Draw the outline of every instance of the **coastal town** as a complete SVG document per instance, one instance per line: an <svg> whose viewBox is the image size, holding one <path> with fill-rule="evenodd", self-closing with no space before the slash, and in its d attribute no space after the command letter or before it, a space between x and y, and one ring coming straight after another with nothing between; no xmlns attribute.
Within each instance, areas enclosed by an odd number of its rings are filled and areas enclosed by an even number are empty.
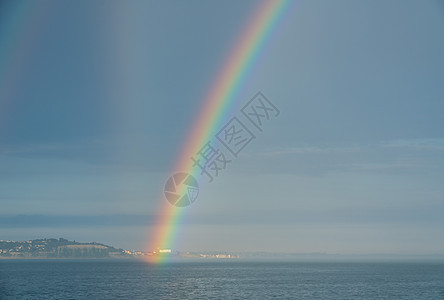
<svg viewBox="0 0 444 300"><path fill-rule="evenodd" d="M88 243L84 243L72 241L62 238L57 239L51 238L49 239L41 239L22 241L0 240L0 259L29 258L121 258L153 258L161 256L176 258L205 259L231 259L240 258L239 255L221 252L202 253L173 251L170 249L158 249L154 251L142 251L118 249L104 244L94 242Z"/></svg>

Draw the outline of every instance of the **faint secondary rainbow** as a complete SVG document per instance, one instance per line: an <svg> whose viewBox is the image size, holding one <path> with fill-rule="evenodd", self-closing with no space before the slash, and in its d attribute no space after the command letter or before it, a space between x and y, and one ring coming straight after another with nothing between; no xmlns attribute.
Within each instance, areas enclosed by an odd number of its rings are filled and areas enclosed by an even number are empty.
<svg viewBox="0 0 444 300"><path fill-rule="evenodd" d="M264 0L259 5L257 10L253 15L238 40L208 93L204 105L191 129L190 133L174 168L175 171L188 173L194 175L201 170L194 168L191 158L203 147L220 128L230 110L239 90L247 78L264 45L278 23L287 6L292 2L288 0ZM175 239L180 222L186 211L186 208L178 208L170 204L162 198L162 207L152 236L148 245L148 249L171 248ZM159 263L163 258L159 256L154 259Z"/></svg>
<svg viewBox="0 0 444 300"><path fill-rule="evenodd" d="M8 108L8 104L12 102L16 93L19 89L21 76L26 72L27 63L39 41L40 36L45 24L45 20L49 11L48 6L36 1L5 1L0 3L0 131L4 128L3 124L4 120L3 115L7 115Z"/></svg>

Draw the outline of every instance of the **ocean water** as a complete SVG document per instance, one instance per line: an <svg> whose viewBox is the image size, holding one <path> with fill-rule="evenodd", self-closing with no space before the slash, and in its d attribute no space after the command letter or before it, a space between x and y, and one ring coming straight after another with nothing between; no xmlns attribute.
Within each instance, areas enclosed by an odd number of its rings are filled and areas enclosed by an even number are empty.
<svg viewBox="0 0 444 300"><path fill-rule="evenodd" d="M0 299L339 299L444 299L444 264L440 263L324 263L270 262L228 261L177 262L157 266L131 260L0 260Z"/></svg>

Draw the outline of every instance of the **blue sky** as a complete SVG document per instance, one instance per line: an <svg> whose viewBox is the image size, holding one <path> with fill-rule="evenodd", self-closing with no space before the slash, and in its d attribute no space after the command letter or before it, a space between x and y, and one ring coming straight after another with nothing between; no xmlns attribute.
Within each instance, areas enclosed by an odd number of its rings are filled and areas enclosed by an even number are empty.
<svg viewBox="0 0 444 300"><path fill-rule="evenodd" d="M237 103L244 103L258 91L262 91L282 112L212 184L202 184L198 200L189 207L182 225L176 250L281 251L347 253L407 253L418 254L443 253L444 215L444 84L444 4L439 1L296 1L284 15L240 91ZM150 234L165 180L175 170L171 169L208 90L239 35L257 5L257 1L131 1L127 2L109 1L42 1L38 3L6 1L1 7L0 42L0 198L0 239L22 240L46 237L63 237L80 241L98 241L125 248L143 249Z"/></svg>

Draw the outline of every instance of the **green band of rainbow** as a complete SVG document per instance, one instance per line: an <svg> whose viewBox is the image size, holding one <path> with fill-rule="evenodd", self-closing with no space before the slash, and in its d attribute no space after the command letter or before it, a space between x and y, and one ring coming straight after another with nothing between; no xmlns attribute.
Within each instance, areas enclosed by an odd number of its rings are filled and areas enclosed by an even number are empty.
<svg viewBox="0 0 444 300"><path fill-rule="evenodd" d="M191 159L199 150L220 128L224 119L232 106L235 96L244 82L273 30L277 25L278 21L291 1L287 0L264 0L259 6L235 46L209 92L197 120L192 127L187 141L175 166L175 170L186 172L193 175L201 171L193 168L193 163ZM174 207L162 198L163 206L153 235L148 244L148 249L171 248L175 240L180 221L187 209ZM155 258L158 263L164 259L160 256Z"/></svg>

